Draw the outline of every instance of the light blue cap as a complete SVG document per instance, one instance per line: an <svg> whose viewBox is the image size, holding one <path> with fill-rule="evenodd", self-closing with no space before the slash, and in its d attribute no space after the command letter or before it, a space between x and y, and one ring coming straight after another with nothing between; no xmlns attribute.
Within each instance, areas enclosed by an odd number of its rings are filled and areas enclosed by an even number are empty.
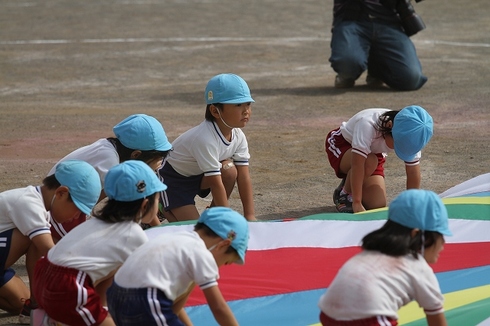
<svg viewBox="0 0 490 326"><path fill-rule="evenodd" d="M105 178L105 192L108 198L119 201L126 202L134 201L140 199L145 198L159 192L166 190L167 186L161 182L154 171L144 162L135 160L129 160L112 167L108 172Z"/></svg>
<svg viewBox="0 0 490 326"><path fill-rule="evenodd" d="M248 223L244 216L229 208L225 207L214 207L207 209L203 212L198 220L198 223L203 223L223 239L231 239L231 245L237 252L240 258L241 259L235 263L244 264L245 260L245 254L248 246L249 232Z"/></svg>
<svg viewBox="0 0 490 326"><path fill-rule="evenodd" d="M404 191L393 200L389 206L388 213L388 219L409 228L416 228L422 231L433 231L438 232L444 235L451 236L452 234L448 226L448 215L447 210L440 198L437 194L428 190L414 189L410 189Z"/></svg>
<svg viewBox="0 0 490 326"><path fill-rule="evenodd" d="M433 120L426 110L419 106L413 105L406 107L396 114L393 123L392 134L394 142L394 149L397 156L405 162L409 162L413 160L416 154L424 148L431 138L433 134Z"/></svg>
<svg viewBox="0 0 490 326"><path fill-rule="evenodd" d="M113 131L115 135L124 146L130 149L145 151L151 150L162 151L169 151L172 147L160 122L153 117L143 114L135 114L126 118L114 127Z"/></svg>
<svg viewBox="0 0 490 326"><path fill-rule="evenodd" d="M56 180L63 186L68 187L70 195L77 208L86 215L90 215L93 208L98 201L102 188L99 175L95 169L89 163L79 160L67 160L61 162L56 166L55 175Z"/></svg>
<svg viewBox="0 0 490 326"><path fill-rule="evenodd" d="M226 74L219 74L210 79L205 90L205 100L207 104L219 103L226 104L238 104L252 102L256 102L251 98L250 90L246 82L238 75L228 73Z"/></svg>

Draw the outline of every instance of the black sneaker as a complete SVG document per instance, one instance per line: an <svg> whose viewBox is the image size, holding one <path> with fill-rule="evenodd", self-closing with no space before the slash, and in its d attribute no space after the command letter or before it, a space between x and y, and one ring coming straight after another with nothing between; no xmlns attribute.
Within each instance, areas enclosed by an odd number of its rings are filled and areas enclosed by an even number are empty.
<svg viewBox="0 0 490 326"><path fill-rule="evenodd" d="M336 203L336 208L338 212L343 213L354 213L351 200L350 197L349 199L350 195L345 193L340 195L339 194L338 200Z"/></svg>
<svg viewBox="0 0 490 326"><path fill-rule="evenodd" d="M346 178L345 176L341 181L341 182L338 187L334 190L333 195L333 201L336 206L341 192L345 184Z"/></svg>
<svg viewBox="0 0 490 326"><path fill-rule="evenodd" d="M22 309L19 315L19 324L26 325L30 325L31 319L31 311L38 308L37 305L33 304L30 299L25 299L23 308Z"/></svg>

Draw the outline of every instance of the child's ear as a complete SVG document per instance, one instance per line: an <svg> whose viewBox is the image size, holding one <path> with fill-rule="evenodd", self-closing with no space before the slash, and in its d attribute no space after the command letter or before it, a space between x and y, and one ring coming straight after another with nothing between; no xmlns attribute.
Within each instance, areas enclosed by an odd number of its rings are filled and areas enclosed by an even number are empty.
<svg viewBox="0 0 490 326"><path fill-rule="evenodd" d="M393 121L392 120L388 120L390 121L386 122L386 127L391 128L393 127Z"/></svg>
<svg viewBox="0 0 490 326"><path fill-rule="evenodd" d="M219 110L220 110L219 108L213 105L210 107L210 111L214 118L215 117L217 119L219 118L219 114L220 114Z"/></svg>
<svg viewBox="0 0 490 326"><path fill-rule="evenodd" d="M68 187L64 186L61 186L56 189L55 194L57 198L62 198L69 195L69 191Z"/></svg>
<svg viewBox="0 0 490 326"><path fill-rule="evenodd" d="M130 158L133 159L137 159L142 153L143 152L139 150L135 150L131 153Z"/></svg>
<svg viewBox="0 0 490 326"><path fill-rule="evenodd" d="M412 229L411 232L411 237L413 238L417 236L417 235L420 231L419 229L415 228L416 229Z"/></svg>
<svg viewBox="0 0 490 326"><path fill-rule="evenodd" d="M224 239L221 241L220 242L218 246L221 247L223 247L227 249L230 245L231 247L231 240L229 239Z"/></svg>

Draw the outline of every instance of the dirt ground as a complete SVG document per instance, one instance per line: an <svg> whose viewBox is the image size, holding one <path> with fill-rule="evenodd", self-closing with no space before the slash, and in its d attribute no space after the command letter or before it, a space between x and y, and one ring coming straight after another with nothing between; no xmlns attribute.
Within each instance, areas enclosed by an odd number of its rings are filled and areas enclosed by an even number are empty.
<svg viewBox="0 0 490 326"><path fill-rule="evenodd" d="M486 0L462 1L427 0L413 5L426 23L427 29L412 37L429 82L416 92L398 92L387 89L369 89L362 75L354 89L339 90L332 87L335 75L328 63L332 1L306 0L112 0L97 1L49 0L44 1L2 0L0 4L0 190L39 184L54 163L72 150L112 134L112 127L128 115L139 112L153 115L161 121L170 140L202 121L204 117L203 89L209 78L225 71L241 75L248 82L255 100L252 118L244 130L249 141L256 214L262 220L296 217L335 211L330 195L339 182L325 159L324 142L326 133L361 109L375 107L398 109L416 103L427 109L436 122L434 136L422 154L422 187L439 192L490 170L489 144L490 126L489 94L490 78L490 7ZM391 154L385 167L389 201L404 188L405 180L403 163ZM0 314L0 324L15 324L18 319ZM242 210L237 195L232 198L232 208ZM17 271L25 277L21 264L16 264Z"/></svg>

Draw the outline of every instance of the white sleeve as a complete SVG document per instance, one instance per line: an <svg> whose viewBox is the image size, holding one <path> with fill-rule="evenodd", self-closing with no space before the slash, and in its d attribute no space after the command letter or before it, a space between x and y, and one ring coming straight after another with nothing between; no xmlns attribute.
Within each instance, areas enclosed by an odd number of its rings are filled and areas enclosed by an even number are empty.
<svg viewBox="0 0 490 326"><path fill-rule="evenodd" d="M188 272L190 276L199 287L203 290L210 287L218 285L217 281L219 277L218 267L212 255L208 250L204 248L206 250L191 250L192 255L188 257Z"/></svg>
<svg viewBox="0 0 490 326"><path fill-rule="evenodd" d="M15 226L23 235L27 236L31 239L38 235L43 234L50 233L49 215L44 205L41 195L36 192L35 187L29 186L17 197L17 199L6 203L7 208L11 219Z"/></svg>
<svg viewBox="0 0 490 326"><path fill-rule="evenodd" d="M438 281L431 267L424 261L424 267L418 272L418 278L414 282L413 286L414 296L415 301L417 301L420 307L424 309L424 312L428 315L433 315L438 314L444 312L443 305L444 299L440 289ZM423 257L419 257L419 259L423 259Z"/></svg>
<svg viewBox="0 0 490 326"><path fill-rule="evenodd" d="M249 165L250 154L249 153L248 147L248 143L246 138L245 135L241 129L237 129L237 135L236 133L238 143L237 144L237 148L235 152L232 157L233 161L234 161L235 165Z"/></svg>
<svg viewBox="0 0 490 326"><path fill-rule="evenodd" d="M352 152L356 153L363 156L363 157L367 157L371 152L371 145L377 134L376 130L369 121L362 119L357 121L355 127L353 128L353 132L351 146L352 144Z"/></svg>

